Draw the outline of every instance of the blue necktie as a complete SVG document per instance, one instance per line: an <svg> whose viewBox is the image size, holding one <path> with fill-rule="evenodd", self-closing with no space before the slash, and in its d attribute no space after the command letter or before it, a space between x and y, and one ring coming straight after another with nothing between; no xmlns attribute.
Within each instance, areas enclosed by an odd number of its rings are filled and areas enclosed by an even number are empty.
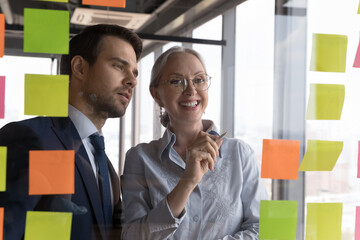
<svg viewBox="0 0 360 240"><path fill-rule="evenodd" d="M105 218L105 224L112 224L112 219L113 211L111 199L110 187L108 170L107 157L104 150L105 150L104 141L104 137L96 133L90 136L90 139L95 151L94 157L98 164L99 170L98 175L98 179L99 185L102 201L103 210Z"/></svg>

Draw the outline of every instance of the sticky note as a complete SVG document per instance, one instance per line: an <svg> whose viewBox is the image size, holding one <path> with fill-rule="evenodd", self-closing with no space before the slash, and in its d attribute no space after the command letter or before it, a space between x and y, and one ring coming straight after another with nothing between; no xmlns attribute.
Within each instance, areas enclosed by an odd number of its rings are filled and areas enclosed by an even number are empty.
<svg viewBox="0 0 360 240"><path fill-rule="evenodd" d="M0 192L6 191L6 178L7 160L7 147L3 146L0 146Z"/></svg>
<svg viewBox="0 0 360 240"><path fill-rule="evenodd" d="M360 141L358 141L358 158L357 171L358 169L357 174L357 178L360 178Z"/></svg>
<svg viewBox="0 0 360 240"><path fill-rule="evenodd" d="M43 1L56 2L61 2L66 3L69 1L67 0L36 0L39 1Z"/></svg>
<svg viewBox="0 0 360 240"><path fill-rule="evenodd" d="M4 218L4 208L0 207L0 240L4 239L3 238L3 234Z"/></svg>
<svg viewBox="0 0 360 240"><path fill-rule="evenodd" d="M288 201L282 200L278 201L262 200L260 206L259 234L259 239L274 240L281 239L292 240L296 240L297 218L297 201Z"/></svg>
<svg viewBox="0 0 360 240"><path fill-rule="evenodd" d="M82 3L84 5L94 5L103 6L114 7L125 8L126 6L126 1L124 0L83 0Z"/></svg>
<svg viewBox="0 0 360 240"><path fill-rule="evenodd" d="M312 48L310 68L311 71L332 72L340 72L344 73L346 64L347 42L347 36L343 35L327 34L316 34L314 33L312 37Z"/></svg>
<svg viewBox="0 0 360 240"><path fill-rule="evenodd" d="M5 76L0 76L0 119L3 119L5 114Z"/></svg>
<svg viewBox="0 0 360 240"><path fill-rule="evenodd" d="M306 115L306 120L340 120L342 112L345 96L345 86L340 84L310 84L310 93L309 98Z"/></svg>
<svg viewBox="0 0 360 240"><path fill-rule="evenodd" d="M360 39L359 41L356 54L353 66L355 68L360 68Z"/></svg>
<svg viewBox="0 0 360 240"><path fill-rule="evenodd" d="M356 212L355 227L355 240L360 240L360 208L358 205L356 208Z"/></svg>
<svg viewBox="0 0 360 240"><path fill-rule="evenodd" d="M74 182L75 156L73 150L36 150L32 151L29 151L29 195L59 194L74 194Z"/></svg>
<svg viewBox="0 0 360 240"><path fill-rule="evenodd" d="M305 240L341 240L341 234L342 212L342 203L308 203L307 206L306 229Z"/></svg>
<svg viewBox="0 0 360 240"><path fill-rule="evenodd" d="M5 40L5 16L4 14L0 14L0 57L3 57L4 56Z"/></svg>
<svg viewBox="0 0 360 240"><path fill-rule="evenodd" d="M263 147L261 169L261 178L282 179L297 179L298 177L299 156L300 150L300 141L294 140L263 139Z"/></svg>
<svg viewBox="0 0 360 240"><path fill-rule="evenodd" d="M357 14L360 14L360 1L359 4Z"/></svg>
<svg viewBox="0 0 360 240"><path fill-rule="evenodd" d="M48 212L32 211L28 211L26 215L25 236L24 240L49 240L47 239L56 240L70 240L71 233L72 213L66 212Z"/></svg>
<svg viewBox="0 0 360 240"><path fill-rule="evenodd" d="M59 54L68 54L69 50L69 12L60 10L35 9L25 8L24 11L24 52L48 53Z"/></svg>
<svg viewBox="0 0 360 240"><path fill-rule="evenodd" d="M69 79L68 75L45 75L29 74L25 74L25 78L24 91L25 89L24 98L25 102L24 105L25 109L24 111L25 115L34 115L47 116L64 117L68 116L68 108L69 86Z"/></svg>
<svg viewBox="0 0 360 240"><path fill-rule="evenodd" d="M342 151L343 147L343 141L333 141L311 140L307 140L307 150L301 163L298 171L332 171Z"/></svg>

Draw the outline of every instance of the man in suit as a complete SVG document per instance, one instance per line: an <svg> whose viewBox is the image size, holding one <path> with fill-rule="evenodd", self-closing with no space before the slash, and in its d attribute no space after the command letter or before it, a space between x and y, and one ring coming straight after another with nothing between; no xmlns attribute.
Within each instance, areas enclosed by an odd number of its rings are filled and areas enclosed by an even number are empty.
<svg viewBox="0 0 360 240"><path fill-rule="evenodd" d="M24 239L26 216L26 211L39 211L72 212L72 220L71 239L120 239L120 220L121 208L119 179L114 169L104 153L102 156L104 160L101 164L98 160L98 151L92 137L102 135L101 130L107 118L115 118L123 116L132 96L133 89L137 83L136 78L138 74L137 65L142 49L141 39L133 32L125 28L113 25L101 24L85 28L82 32L71 39L69 55L62 55L60 73L70 75L69 94L69 117L39 117L9 124L0 129L0 146L7 146L7 187L5 192L0 192L0 207L4 207L4 240ZM29 195L29 150L75 150L75 193L67 195Z"/></svg>

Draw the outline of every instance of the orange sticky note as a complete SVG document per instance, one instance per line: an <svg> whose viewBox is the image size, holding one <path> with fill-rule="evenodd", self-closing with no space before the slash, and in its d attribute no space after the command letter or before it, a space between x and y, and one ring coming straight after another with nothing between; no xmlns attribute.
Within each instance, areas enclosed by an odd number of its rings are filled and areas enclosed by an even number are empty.
<svg viewBox="0 0 360 240"><path fill-rule="evenodd" d="M282 140L264 139L263 142L262 163L261 166L261 178L282 179L297 179L298 177L299 156L300 150L300 141L296 140Z"/></svg>
<svg viewBox="0 0 360 240"><path fill-rule="evenodd" d="M47 151L43 150L37 150L35 151L29 151L29 195L56 194L74 194L74 184L75 154L73 150L51 150Z"/></svg>
<svg viewBox="0 0 360 240"><path fill-rule="evenodd" d="M0 240L4 239L3 238L3 232L4 216L4 208L0 208Z"/></svg>
<svg viewBox="0 0 360 240"><path fill-rule="evenodd" d="M3 57L4 56L5 38L5 16L4 14L0 14L0 57Z"/></svg>
<svg viewBox="0 0 360 240"><path fill-rule="evenodd" d="M125 8L126 6L126 0L83 0L82 3L84 5L96 5L101 6L114 7Z"/></svg>

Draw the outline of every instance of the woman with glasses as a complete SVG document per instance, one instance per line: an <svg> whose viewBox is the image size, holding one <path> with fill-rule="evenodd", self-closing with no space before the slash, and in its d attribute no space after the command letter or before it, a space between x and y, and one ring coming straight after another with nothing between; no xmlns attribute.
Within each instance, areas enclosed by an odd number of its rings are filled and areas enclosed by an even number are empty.
<svg viewBox="0 0 360 240"><path fill-rule="evenodd" d="M145 144L140 144L127 152L124 171L122 178L123 208L124 213L122 239L179 239L183 240L204 239L258 239L260 199L266 199L266 192L260 181L258 166L254 157L254 153L250 146L240 140L228 138L222 138L212 121L201 119L208 104L208 91L211 79L207 74L203 61L196 51L181 47L173 47L161 55L156 61L153 67L151 76L150 91L152 96L162 110L161 117L161 123L167 128L161 139Z"/></svg>

